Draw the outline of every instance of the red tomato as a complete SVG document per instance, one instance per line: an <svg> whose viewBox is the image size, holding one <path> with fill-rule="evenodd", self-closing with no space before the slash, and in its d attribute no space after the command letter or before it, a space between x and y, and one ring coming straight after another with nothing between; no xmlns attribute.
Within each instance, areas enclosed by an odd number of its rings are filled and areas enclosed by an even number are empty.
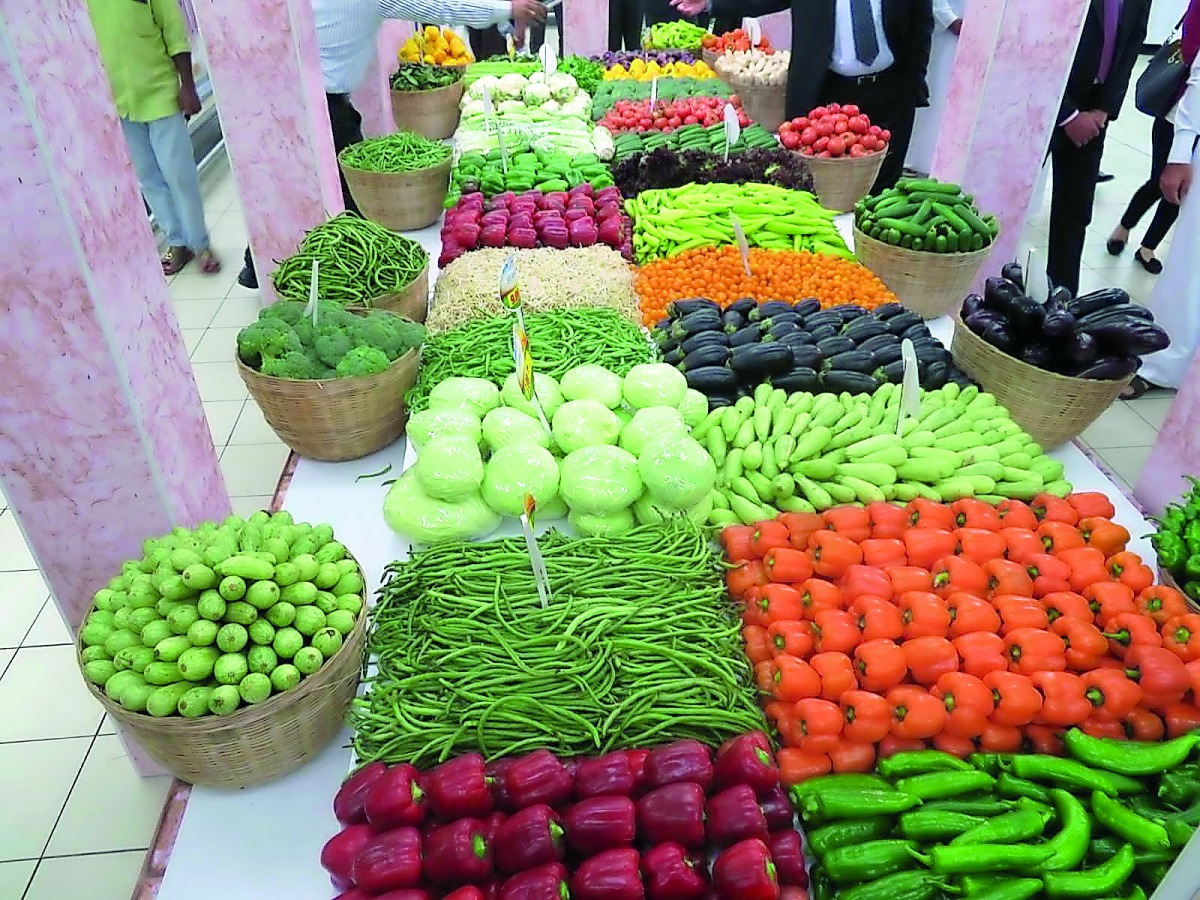
<svg viewBox="0 0 1200 900"><path fill-rule="evenodd" d="M890 142L891 135L890 130L884 129L880 132L879 136L884 143Z"/></svg>
<svg viewBox="0 0 1200 900"><path fill-rule="evenodd" d="M832 157L841 157L845 152L845 143L840 137L834 136L829 141L827 149Z"/></svg>
<svg viewBox="0 0 1200 900"><path fill-rule="evenodd" d="M780 135L782 135L790 132L793 130L793 126L792 122L783 122L779 127L778 131Z"/></svg>
<svg viewBox="0 0 1200 900"><path fill-rule="evenodd" d="M830 140L830 138L826 136L822 136L815 141L812 146L813 150L818 154L828 155L828 147Z"/></svg>
<svg viewBox="0 0 1200 900"><path fill-rule="evenodd" d="M780 138L782 145L787 149L794 150L800 147L800 137L794 132L788 132L782 134Z"/></svg>
<svg viewBox="0 0 1200 900"><path fill-rule="evenodd" d="M695 115L689 113L683 120L685 124L695 124L699 122L699 118Z"/></svg>
<svg viewBox="0 0 1200 900"><path fill-rule="evenodd" d="M834 133L834 123L830 120L826 119L819 122L816 127L818 134L824 137L832 136Z"/></svg>
<svg viewBox="0 0 1200 900"><path fill-rule="evenodd" d="M847 155L853 158L859 158L867 155L867 152L861 144L856 143L849 148Z"/></svg>
<svg viewBox="0 0 1200 900"><path fill-rule="evenodd" d="M870 125L868 129L868 133L874 136L878 136L882 133L882 129L876 125Z"/></svg>
<svg viewBox="0 0 1200 900"><path fill-rule="evenodd" d="M793 125L797 130L801 130L809 125L809 121L807 117L802 117L796 118L798 119L793 120Z"/></svg>
<svg viewBox="0 0 1200 900"><path fill-rule="evenodd" d="M826 150L816 154L819 158L831 158L830 151Z"/></svg>
<svg viewBox="0 0 1200 900"><path fill-rule="evenodd" d="M842 110L841 105L835 102L828 104L828 112L832 113L836 113Z"/></svg>
<svg viewBox="0 0 1200 900"><path fill-rule="evenodd" d="M818 119L825 116L829 113L829 108L824 106L818 106L809 113L809 119Z"/></svg>
<svg viewBox="0 0 1200 900"><path fill-rule="evenodd" d="M841 107L841 111L848 116L853 116L860 115L860 108L854 104L848 104Z"/></svg>
<svg viewBox="0 0 1200 900"><path fill-rule="evenodd" d="M866 119L861 116L855 116L850 118L848 124L849 130L859 135L867 133L869 126Z"/></svg>

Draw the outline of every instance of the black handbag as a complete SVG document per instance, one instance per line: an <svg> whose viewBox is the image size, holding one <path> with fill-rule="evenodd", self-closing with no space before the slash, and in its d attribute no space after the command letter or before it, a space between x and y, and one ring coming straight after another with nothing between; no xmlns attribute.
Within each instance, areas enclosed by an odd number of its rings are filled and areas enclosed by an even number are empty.
<svg viewBox="0 0 1200 900"><path fill-rule="evenodd" d="M1165 117L1177 101L1188 76L1188 69L1182 57L1181 42L1177 29L1175 35L1154 54L1136 84L1135 95L1135 106L1141 112L1155 118Z"/></svg>

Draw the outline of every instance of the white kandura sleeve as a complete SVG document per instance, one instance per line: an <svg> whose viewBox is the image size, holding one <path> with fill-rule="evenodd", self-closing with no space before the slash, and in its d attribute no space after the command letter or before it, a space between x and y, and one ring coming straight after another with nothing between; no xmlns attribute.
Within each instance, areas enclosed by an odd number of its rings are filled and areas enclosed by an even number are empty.
<svg viewBox="0 0 1200 900"><path fill-rule="evenodd" d="M380 15L384 18L420 22L436 22L479 29L486 29L512 18L512 3L507 0L378 0Z"/></svg>
<svg viewBox="0 0 1200 900"><path fill-rule="evenodd" d="M948 30L950 25L960 18L955 11L948 0L933 0L932 9L935 22L937 26L944 30Z"/></svg>
<svg viewBox="0 0 1200 900"><path fill-rule="evenodd" d="M1173 115L1175 133L1168 159L1171 164L1191 162L1197 140L1200 136L1200 56L1192 64L1186 89Z"/></svg>

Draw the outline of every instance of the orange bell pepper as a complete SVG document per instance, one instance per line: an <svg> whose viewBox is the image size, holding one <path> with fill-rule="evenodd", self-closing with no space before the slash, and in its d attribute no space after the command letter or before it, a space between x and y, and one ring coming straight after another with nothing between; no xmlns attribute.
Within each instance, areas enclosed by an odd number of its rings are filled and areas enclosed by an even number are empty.
<svg viewBox="0 0 1200 900"><path fill-rule="evenodd" d="M1071 570L1069 565L1060 559L1050 554L1037 554L1022 562L1033 581L1033 596L1042 597L1053 592L1069 591Z"/></svg>
<svg viewBox="0 0 1200 900"><path fill-rule="evenodd" d="M1050 494L1043 493L1036 496L1029 504L1032 511L1040 522L1055 521L1073 525L1077 524L1080 516L1073 506L1066 500Z"/></svg>
<svg viewBox="0 0 1200 900"><path fill-rule="evenodd" d="M745 525L731 525L723 529L721 533L721 541L727 558L733 563L741 563L746 562L756 557L751 548L751 542L754 532L754 527Z"/></svg>
<svg viewBox="0 0 1200 900"><path fill-rule="evenodd" d="M796 729L799 735L799 745L802 750L809 753L826 753L837 748L840 744L843 724L842 709L834 702L818 698L806 698L796 703Z"/></svg>
<svg viewBox="0 0 1200 900"><path fill-rule="evenodd" d="M979 528L958 528L953 533L957 541L956 554L981 565L991 560L1004 558L1007 551L1007 544L1004 536L1000 531L995 532Z"/></svg>
<svg viewBox="0 0 1200 900"><path fill-rule="evenodd" d="M987 591L988 579L981 565L965 556L952 555L940 558L931 569L934 591L943 597L948 597L952 592L964 591L981 596Z"/></svg>
<svg viewBox="0 0 1200 900"><path fill-rule="evenodd" d="M776 756L779 767L781 783L789 787L818 776L829 774L833 768L828 754L808 754L793 746L780 748Z"/></svg>
<svg viewBox="0 0 1200 900"><path fill-rule="evenodd" d="M861 639L857 618L851 611L839 609L837 610L818 610L813 617L813 629L815 636L815 649L819 652L833 652L849 653L858 645Z"/></svg>
<svg viewBox="0 0 1200 900"><path fill-rule="evenodd" d="M871 537L871 522L869 512L864 507L848 506L839 506L826 510L822 515L826 528L852 541L857 544Z"/></svg>
<svg viewBox="0 0 1200 900"><path fill-rule="evenodd" d="M811 578L800 586L803 617L811 620L817 611L823 609L841 609L843 605L841 591L836 585L818 578Z"/></svg>
<svg viewBox="0 0 1200 900"><path fill-rule="evenodd" d="M1062 731L1058 727L1040 724L1032 724L1025 727L1024 732L1024 745L1035 753L1058 756L1065 756L1065 750L1062 740Z"/></svg>
<svg viewBox="0 0 1200 900"><path fill-rule="evenodd" d="M1108 558L1107 563L1108 571L1113 579L1131 588L1136 594L1153 586L1155 579L1155 571L1143 563L1141 557L1134 553L1127 551L1121 551Z"/></svg>
<svg viewBox="0 0 1200 900"><path fill-rule="evenodd" d="M834 579L840 578L850 566L862 563L862 549L853 540L832 531L819 531L810 536L808 549L812 559L814 572L823 577Z"/></svg>
<svg viewBox="0 0 1200 900"><path fill-rule="evenodd" d="M904 637L904 623L900 609L894 604L881 598L863 594L854 601L851 611L858 616L858 627L863 642L879 639L900 640Z"/></svg>
<svg viewBox="0 0 1200 900"><path fill-rule="evenodd" d="M853 655L855 668L859 685L864 690L882 693L904 681L908 671L908 667L905 652L893 641L886 639L877 639L865 642L854 648Z"/></svg>
<svg viewBox="0 0 1200 900"><path fill-rule="evenodd" d="M928 569L915 566L905 565L885 568L885 571L892 585L892 596L898 596L909 591L932 591L932 576Z"/></svg>
<svg viewBox="0 0 1200 900"><path fill-rule="evenodd" d="M887 700L880 694L867 690L856 689L845 692L838 701L844 718L843 735L846 740L861 743L876 743L884 738L890 731L892 712Z"/></svg>
<svg viewBox="0 0 1200 900"><path fill-rule="evenodd" d="M985 728L978 738L979 747L982 752L1005 753L1012 753L1021 750L1023 745L1023 733L1019 727L1004 725L991 721Z"/></svg>
<svg viewBox="0 0 1200 900"><path fill-rule="evenodd" d="M1066 499L1081 519L1091 517L1102 517L1110 519L1114 518L1116 514L1115 508L1107 496L1098 492L1079 492L1070 494Z"/></svg>
<svg viewBox="0 0 1200 900"><path fill-rule="evenodd" d="M1045 609L1051 625L1061 619L1067 619L1090 623L1093 618L1093 613L1086 599L1080 594L1070 591L1050 593L1040 598L1040 602Z"/></svg>
<svg viewBox="0 0 1200 900"><path fill-rule="evenodd" d="M912 685L901 685L888 690L886 698L892 709L891 734L899 738L909 740L924 740L932 737L943 730L946 717L945 709L941 701L923 688Z"/></svg>
<svg viewBox="0 0 1200 900"><path fill-rule="evenodd" d="M833 750L829 751L833 772L838 773L855 772L853 773L869 773L873 771L877 760L877 755L873 742L850 742L843 740L839 746Z"/></svg>
<svg viewBox="0 0 1200 900"><path fill-rule="evenodd" d="M993 707L992 693L980 678L960 671L942 673L930 692L942 701L947 713L945 732L960 739L973 739L979 736L986 726Z"/></svg>
<svg viewBox="0 0 1200 900"><path fill-rule="evenodd" d="M819 674L821 681L821 698L837 702L845 692L859 687L853 662L849 656L843 653L830 651L816 654L808 661L812 668Z"/></svg>
<svg viewBox="0 0 1200 900"><path fill-rule="evenodd" d="M945 601L951 617L949 636L954 639L977 632L991 633L999 641L998 635L1002 624L999 614L991 603L972 593L959 591L949 595Z"/></svg>
<svg viewBox="0 0 1200 900"><path fill-rule="evenodd" d="M754 524L750 547L756 557L763 557L772 548L790 546L790 535L786 526L777 520L764 520Z"/></svg>
<svg viewBox="0 0 1200 900"><path fill-rule="evenodd" d="M811 622L803 621L776 621L766 627L765 631L769 652L773 655L785 654L806 660L811 655L816 641Z"/></svg>
<svg viewBox="0 0 1200 900"><path fill-rule="evenodd" d="M954 522L955 516L949 506L921 498L910 502L905 508L907 513L910 526L914 528L952 531L955 526Z"/></svg>
<svg viewBox="0 0 1200 900"><path fill-rule="evenodd" d="M933 592L907 592L899 597L897 603L905 625L905 638L909 640L924 636L932 636L944 637L949 633L951 622L951 613L946 601Z"/></svg>
<svg viewBox="0 0 1200 900"><path fill-rule="evenodd" d="M1038 671L1029 676L1034 685L1043 695L1043 705L1034 720L1036 724L1066 727L1080 724L1092 714L1092 705L1087 695L1088 685L1079 675L1063 671Z"/></svg>
<svg viewBox="0 0 1200 900"><path fill-rule="evenodd" d="M996 559L985 563L982 567L988 579L988 598L1004 594L1033 597L1033 581L1023 565L1009 560Z"/></svg>
<svg viewBox="0 0 1200 900"><path fill-rule="evenodd" d="M1080 592L1088 602L1094 618L1098 622L1103 624L1116 615L1122 613L1136 613L1135 595L1131 588L1118 582L1102 581L1087 586Z"/></svg>
<svg viewBox="0 0 1200 900"><path fill-rule="evenodd" d="M1155 585L1140 592L1135 599L1135 605L1138 611L1152 619L1161 626L1172 619L1190 614L1190 608L1184 596L1177 590L1165 585Z"/></svg>
<svg viewBox="0 0 1200 900"><path fill-rule="evenodd" d="M996 724L1007 726L1022 727L1033 721L1040 711L1043 703L1043 697L1029 677L1015 673L995 671L983 676L982 681L992 691L993 709L989 718Z"/></svg>
<svg viewBox="0 0 1200 900"><path fill-rule="evenodd" d="M1114 722L1120 721L1141 703L1143 696L1141 687L1127 676L1124 671L1113 669L1095 669L1082 673L1081 677L1085 685L1085 695L1093 709L1092 718Z"/></svg>
<svg viewBox="0 0 1200 900"><path fill-rule="evenodd" d="M1180 658L1164 647L1142 646L1131 646L1123 660L1126 673L1141 686L1143 693L1143 703L1153 709L1160 709L1180 701L1191 688L1190 672Z"/></svg>
<svg viewBox="0 0 1200 900"><path fill-rule="evenodd" d="M813 532L820 530L825 526L820 514L810 513L782 513L777 519L788 531L790 543L793 548L802 550L806 548L808 539Z"/></svg>
<svg viewBox="0 0 1200 900"><path fill-rule="evenodd" d="M951 509L955 516L955 528L976 528L996 532L1002 527L1000 514L997 508L983 501L972 498L964 498L951 503Z"/></svg>
<svg viewBox="0 0 1200 900"><path fill-rule="evenodd" d="M1026 530L1031 532L1036 530L1039 520L1028 505L1022 501L1013 499L1006 499L997 505L996 509L1001 521L1002 529L1014 528Z"/></svg>
<svg viewBox="0 0 1200 900"><path fill-rule="evenodd" d="M1086 590L1091 585L1111 580L1106 564L1106 559L1103 553L1093 547L1080 547L1055 554L1072 568L1069 580L1071 590L1088 596Z"/></svg>
<svg viewBox="0 0 1200 900"><path fill-rule="evenodd" d="M1077 527L1056 521L1047 521L1038 526L1037 532L1046 553L1056 554L1086 546L1083 536Z"/></svg>
<svg viewBox="0 0 1200 900"><path fill-rule="evenodd" d="M754 586L760 586L767 583L765 569L760 559L755 559L737 565L729 570L726 576L727 586L730 593L735 599L744 600L749 589Z"/></svg>
<svg viewBox="0 0 1200 900"><path fill-rule="evenodd" d="M1005 542L1004 556L1012 561L1024 564L1034 556L1043 554L1045 550L1038 535L1035 530L1029 530L1013 528L1003 528L998 534Z"/></svg>
<svg viewBox="0 0 1200 900"><path fill-rule="evenodd" d="M804 606L801 592L791 585L778 583L769 583L761 588L758 604L761 615L766 624L782 621L797 621L804 618Z"/></svg>
<svg viewBox="0 0 1200 900"><path fill-rule="evenodd" d="M957 670L959 666L959 655L953 644L944 637L932 636L926 636L907 640L901 646L913 681L925 686L932 686L943 673Z"/></svg>
<svg viewBox="0 0 1200 900"><path fill-rule="evenodd" d="M775 668L771 693L781 701L794 702L808 698L820 696L822 686L820 677L810 664L798 658L785 655L776 655L773 662Z"/></svg>
<svg viewBox="0 0 1200 900"><path fill-rule="evenodd" d="M865 565L880 569L885 569L891 566L904 566L907 562L907 552L904 542L897 538L871 538L860 545L863 555L863 561Z"/></svg>
<svg viewBox="0 0 1200 900"><path fill-rule="evenodd" d="M1082 731L1090 736L1115 740L1128 740L1120 721L1103 719L1094 715L1079 726Z"/></svg>
<svg viewBox="0 0 1200 900"><path fill-rule="evenodd" d="M1124 660L1133 647L1140 647L1162 648L1162 636L1152 620L1136 612L1124 612L1115 615L1104 620L1104 635L1110 642L1110 653Z"/></svg>
<svg viewBox="0 0 1200 900"><path fill-rule="evenodd" d="M1079 672L1084 672L1094 669L1109 652L1109 643L1101 631L1089 621L1062 617L1050 624L1050 630L1063 640L1065 649L1065 658L1068 669Z"/></svg>
<svg viewBox="0 0 1200 900"><path fill-rule="evenodd" d="M1129 712L1121 721L1122 727L1127 739L1150 742L1156 742L1162 739L1166 731L1164 721L1152 711L1143 706L1138 706Z"/></svg>
<svg viewBox="0 0 1200 900"><path fill-rule="evenodd" d="M767 629L760 626L745 626L742 630L742 634L745 645L745 653L753 665L770 660L773 654L768 638Z"/></svg>
<svg viewBox="0 0 1200 900"><path fill-rule="evenodd" d="M960 657L960 670L984 679L989 672L1007 672L1008 662L1004 654L1004 640L994 631L978 631L955 637L952 642Z"/></svg>
<svg viewBox="0 0 1200 900"><path fill-rule="evenodd" d="M1094 547L1109 556L1124 551L1130 538L1128 530L1107 518L1099 517L1089 517L1080 519L1079 528L1086 545Z"/></svg>
<svg viewBox="0 0 1200 900"><path fill-rule="evenodd" d="M975 740L955 736L947 731L943 731L933 737L932 744L934 748L944 753L961 758L966 758L979 749Z"/></svg>
<svg viewBox="0 0 1200 900"><path fill-rule="evenodd" d="M1018 674L1031 675L1036 672L1049 671L1062 671L1066 669L1065 648L1060 637L1049 630L1036 628L1020 628L1012 631L1004 637L1005 644L1010 670Z"/></svg>
<svg viewBox="0 0 1200 900"><path fill-rule="evenodd" d="M892 598L892 585L886 574L882 571L867 565L853 565L848 568L838 582L843 604L852 604L855 599L862 595L878 596L886 600Z"/></svg>
<svg viewBox="0 0 1200 900"><path fill-rule="evenodd" d="M767 552L763 560L768 579L773 582L786 583L797 583L805 581L813 575L812 562L807 551L786 547L774 547Z"/></svg>
<svg viewBox="0 0 1200 900"><path fill-rule="evenodd" d="M903 539L910 565L931 570L938 560L945 556L954 554L958 546L958 542L952 531L925 527L927 528L913 528L905 532Z"/></svg>
<svg viewBox="0 0 1200 900"><path fill-rule="evenodd" d="M899 539L910 525L906 508L889 502L876 502L867 505L866 509L868 513L872 539Z"/></svg>
<svg viewBox="0 0 1200 900"><path fill-rule="evenodd" d="M1172 738L1180 736L1200 728L1200 709L1195 702L1177 702L1169 705L1162 710L1162 716L1166 725L1167 736Z"/></svg>
<svg viewBox="0 0 1200 900"><path fill-rule="evenodd" d="M1200 658L1200 614L1186 613L1170 619L1161 626L1161 634L1164 647L1177 655L1185 664Z"/></svg>
<svg viewBox="0 0 1200 900"><path fill-rule="evenodd" d="M1048 629L1049 620L1045 609L1033 598L1016 595L999 595L992 598L992 603L1002 620L1001 635L1005 636L1020 628Z"/></svg>

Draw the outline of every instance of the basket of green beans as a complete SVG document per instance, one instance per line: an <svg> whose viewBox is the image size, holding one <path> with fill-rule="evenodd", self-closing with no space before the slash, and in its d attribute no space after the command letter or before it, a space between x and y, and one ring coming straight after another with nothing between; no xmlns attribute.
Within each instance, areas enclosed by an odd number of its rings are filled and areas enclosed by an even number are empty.
<svg viewBox="0 0 1200 900"><path fill-rule="evenodd" d="M460 117L459 105L464 91L464 67L444 66L425 63L402 64L391 78L391 99L394 123L402 131L410 131L430 139L439 140L450 138L457 129Z"/></svg>
<svg viewBox="0 0 1200 900"><path fill-rule="evenodd" d="M408 131L401 131L394 134L368 139L345 148L337 158L355 201L367 218L397 232L421 229L433 224L442 213L443 201L449 185L452 157L451 146Z"/></svg>

